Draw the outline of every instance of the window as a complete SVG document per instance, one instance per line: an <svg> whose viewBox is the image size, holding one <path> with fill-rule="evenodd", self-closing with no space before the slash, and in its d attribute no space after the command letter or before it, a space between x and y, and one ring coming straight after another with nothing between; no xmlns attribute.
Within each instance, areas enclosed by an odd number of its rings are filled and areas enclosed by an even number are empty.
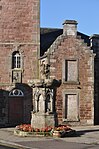
<svg viewBox="0 0 99 149"><path fill-rule="evenodd" d="M22 91L18 89L16 89L12 90L9 94L9 96L24 96L23 92Z"/></svg>
<svg viewBox="0 0 99 149"><path fill-rule="evenodd" d="M22 68L23 64L23 57L19 51L14 51L12 54L11 66L12 70L12 74L11 77L12 75L11 82L16 83L21 83L22 81L22 72L23 68L22 70L23 66Z"/></svg>
<svg viewBox="0 0 99 149"><path fill-rule="evenodd" d="M65 60L65 63L64 68L65 66L64 71L65 69L64 74L65 72L64 76L64 80L67 81L73 81L77 82L78 80L78 61L76 60Z"/></svg>
<svg viewBox="0 0 99 149"><path fill-rule="evenodd" d="M63 119L69 121L78 121L78 114L79 116L78 111L78 94L74 93L67 93L64 95L63 108Z"/></svg>
<svg viewBox="0 0 99 149"><path fill-rule="evenodd" d="M23 67L22 66L22 62L21 53L20 55L19 51L15 51L14 53L13 51L12 58L12 69L19 68Z"/></svg>

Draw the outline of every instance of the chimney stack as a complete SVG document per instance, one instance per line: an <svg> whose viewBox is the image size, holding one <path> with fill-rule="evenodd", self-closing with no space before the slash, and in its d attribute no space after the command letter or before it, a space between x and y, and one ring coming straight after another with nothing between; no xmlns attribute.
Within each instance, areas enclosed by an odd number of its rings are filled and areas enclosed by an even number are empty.
<svg viewBox="0 0 99 149"><path fill-rule="evenodd" d="M68 36L72 36L76 37L77 35L77 23L78 25L77 21L73 20L65 20L63 24L63 35Z"/></svg>

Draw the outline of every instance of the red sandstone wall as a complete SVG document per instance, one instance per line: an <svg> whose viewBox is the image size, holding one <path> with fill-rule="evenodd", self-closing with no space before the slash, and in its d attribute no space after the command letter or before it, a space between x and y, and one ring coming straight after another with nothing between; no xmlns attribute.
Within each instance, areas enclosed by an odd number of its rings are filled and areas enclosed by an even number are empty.
<svg viewBox="0 0 99 149"><path fill-rule="evenodd" d="M22 83L26 83L21 88L21 89L24 93L24 97L23 114L23 122L25 123L29 123L31 118L32 103L32 91L27 90L26 85L28 80L30 79L37 78L38 76L38 59L37 59L39 55L40 34L39 21L39 0L4 0L0 1L0 90L4 89L3 95L6 100L8 102L8 94L7 92L14 88L14 84L12 84L12 70L11 66L12 58L12 52L18 50L22 55L22 59L23 65L21 70L22 74ZM8 106L9 106L7 102L5 110L4 108L6 114L5 115L4 120L1 121L0 124L8 124L9 120L8 111Z"/></svg>
<svg viewBox="0 0 99 149"><path fill-rule="evenodd" d="M39 45L40 37L39 18L39 0L2 0L4 1L0 1L0 11L1 15L0 22L0 83L4 83L3 84L7 83L11 83L11 56L16 47L16 42L19 46L16 48L22 53L23 57L23 61L22 82L25 83L30 79L38 77L38 63L37 58L39 54Z"/></svg>
<svg viewBox="0 0 99 149"><path fill-rule="evenodd" d="M61 86L57 89L56 97L56 101L57 111L58 115L59 123L63 122L63 91L66 90L78 90L79 92L79 117L80 121L77 123L86 124L92 124L94 120L93 115L93 95L94 81L93 77L94 72L93 67L94 63L92 59L94 59L90 51L90 48L87 47L81 39L80 40L72 37L73 36L65 38L58 46L59 47L54 50L56 51L52 53L50 59L51 68L54 68L52 69L51 70L51 76L57 79L62 81L62 82ZM63 82L62 78L63 68L63 63L62 65L64 59L78 59L78 77L79 75L78 83L69 83Z"/></svg>
<svg viewBox="0 0 99 149"><path fill-rule="evenodd" d="M1 9L0 28L0 41L3 42L34 42L35 44L37 37L35 36L37 36L39 24L39 5L38 7L39 0L8 0L4 0L0 2Z"/></svg>

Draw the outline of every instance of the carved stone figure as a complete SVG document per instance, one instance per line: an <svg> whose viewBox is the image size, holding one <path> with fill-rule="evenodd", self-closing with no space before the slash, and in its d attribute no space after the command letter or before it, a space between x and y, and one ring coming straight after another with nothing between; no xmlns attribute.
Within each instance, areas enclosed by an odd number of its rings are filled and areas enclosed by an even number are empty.
<svg viewBox="0 0 99 149"><path fill-rule="evenodd" d="M53 112L53 95L51 91L52 90L48 90L47 94L46 95L45 109L45 111L49 113L52 112Z"/></svg>
<svg viewBox="0 0 99 149"><path fill-rule="evenodd" d="M45 61L41 61L40 70L41 74L41 78L44 79L48 79L49 74L50 70L50 65L49 65L47 60L43 60Z"/></svg>

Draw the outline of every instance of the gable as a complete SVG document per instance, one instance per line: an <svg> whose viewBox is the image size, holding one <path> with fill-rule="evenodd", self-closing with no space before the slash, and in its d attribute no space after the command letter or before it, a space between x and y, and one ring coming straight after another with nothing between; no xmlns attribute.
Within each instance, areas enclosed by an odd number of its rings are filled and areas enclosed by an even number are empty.
<svg viewBox="0 0 99 149"><path fill-rule="evenodd" d="M51 46L58 36L62 35L63 33L63 29L59 29L47 28L41 28L40 31L40 56L43 56L44 55L44 51L45 53L50 46ZM86 42L89 47L90 43L89 36L82 33L81 32L77 32L77 36L81 36L79 37L84 40L85 44Z"/></svg>

